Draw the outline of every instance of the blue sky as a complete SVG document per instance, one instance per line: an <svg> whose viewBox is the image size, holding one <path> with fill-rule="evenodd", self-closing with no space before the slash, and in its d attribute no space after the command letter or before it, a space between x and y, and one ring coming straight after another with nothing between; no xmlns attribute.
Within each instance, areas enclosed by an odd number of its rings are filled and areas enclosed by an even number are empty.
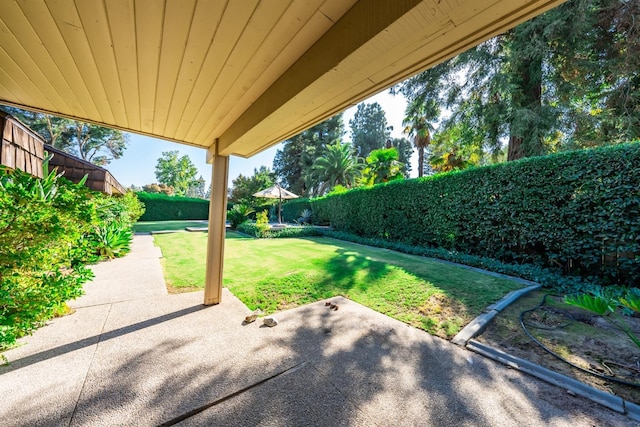
<svg viewBox="0 0 640 427"><path fill-rule="evenodd" d="M140 186L156 182L155 173L155 166L164 151L178 150L181 156L186 154L198 168L199 172L209 185L211 177L211 167L206 162L206 150L163 140L135 134L130 134L129 144L122 158L113 161L106 167L120 183L126 187L133 185ZM407 101L400 95L394 96L385 91L366 100L367 103L378 102L385 111L388 124L394 128L392 132L392 137L402 137L402 122ZM263 165L271 168L274 156L282 144L279 144L248 159L231 156L230 160L229 179L229 185L240 174L252 176L254 169ZM343 118L347 132L345 139L350 139L348 123L356 111L356 106L344 111ZM413 170L414 175L417 175L415 164ZM412 163L416 163L414 158Z"/></svg>

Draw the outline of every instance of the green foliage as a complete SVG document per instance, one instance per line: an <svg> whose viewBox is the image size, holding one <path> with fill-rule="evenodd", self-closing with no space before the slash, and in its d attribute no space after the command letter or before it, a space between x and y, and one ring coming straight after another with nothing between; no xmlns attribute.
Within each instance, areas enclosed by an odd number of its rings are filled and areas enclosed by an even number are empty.
<svg viewBox="0 0 640 427"><path fill-rule="evenodd" d="M86 238L98 222L98 215L89 190L80 184L74 184L56 175L55 171L41 179L34 178L22 171L0 168L0 349L11 346L17 338L29 333L53 315L65 302L82 294L81 285L91 277L91 271L82 266L85 262L93 259L93 249Z"/></svg>
<svg viewBox="0 0 640 427"><path fill-rule="evenodd" d="M297 221L299 224L306 225L312 225L313 213L310 209L304 209L300 214L300 216Z"/></svg>
<svg viewBox="0 0 640 427"><path fill-rule="evenodd" d="M194 220L199 219L204 220L208 219L209 205L209 201L195 198L188 198L176 196L170 196L158 193L152 193L140 192L136 194L138 198L143 204L145 209L144 213L140 218L141 221L152 221L181 220L185 219Z"/></svg>
<svg viewBox="0 0 640 427"><path fill-rule="evenodd" d="M381 106L377 103L368 104L366 103L359 103L354 117L349 122L351 133L351 137L352 143L355 153L358 157L365 158L374 150L384 147L386 142L390 139L390 131L387 125L385 113Z"/></svg>
<svg viewBox="0 0 640 427"><path fill-rule="evenodd" d="M640 297L636 290L620 289L606 289L599 287L595 287L588 292L575 294L565 296L564 301L568 304L582 308L602 316L608 321L621 330L640 348L640 340L624 320L617 310L618 307L625 307L636 313L640 313Z"/></svg>
<svg viewBox="0 0 640 427"><path fill-rule="evenodd" d="M299 199L294 199L283 201L282 208L282 218L284 222L292 223L299 218L301 212L307 209L311 211L311 204L309 199L305 198L297 198Z"/></svg>
<svg viewBox="0 0 640 427"><path fill-rule="evenodd" d="M156 177L159 183L173 188L177 196L186 196L190 188L201 187L204 185L204 181L201 182L196 179L197 169L188 156L186 155L179 157L179 150L163 152L161 157L157 161L155 172Z"/></svg>
<svg viewBox="0 0 640 427"><path fill-rule="evenodd" d="M367 166L364 168L360 182L363 185L370 186L399 179L403 179L402 169L402 165L399 161L399 153L396 147L373 150L366 159Z"/></svg>
<svg viewBox="0 0 640 427"><path fill-rule="evenodd" d="M128 191L123 195L119 195L109 196L98 193L94 193L94 200L99 218L102 222L107 223L117 222L124 228L131 229L133 225L138 221L145 211L145 207L133 191Z"/></svg>
<svg viewBox="0 0 640 427"><path fill-rule="evenodd" d="M254 221L245 221L237 226L236 229L238 232L243 233L250 236L257 237L261 237Z"/></svg>
<svg viewBox="0 0 640 427"><path fill-rule="evenodd" d="M256 211L253 208L245 204L235 204L227 213L227 219L230 223L232 229L237 229L237 227L248 219L248 215Z"/></svg>
<svg viewBox="0 0 640 427"><path fill-rule="evenodd" d="M316 158L313 164L313 173L315 177L315 181L319 186L316 194L324 194L331 190L335 185L342 185L348 188L354 187L361 174L362 164L357 157L353 154L351 146L338 140L332 144L327 146L320 157Z"/></svg>
<svg viewBox="0 0 640 427"><path fill-rule="evenodd" d="M309 197L317 195L315 192L319 186L315 179L312 168L314 160L319 157L327 145L338 139L342 138L344 131L341 113L331 118L303 132L284 142L283 148L276 153L273 163L273 171L285 188L298 195Z"/></svg>
<svg viewBox="0 0 640 427"><path fill-rule="evenodd" d="M266 210L259 212L256 216L256 221L255 226L256 224L257 232L256 237L263 237L270 228L268 220L268 213Z"/></svg>
<svg viewBox="0 0 640 427"><path fill-rule="evenodd" d="M149 193L162 193L170 196L175 194L175 192L173 187L163 184L151 183L153 184L148 184L143 186L141 190L137 190Z"/></svg>
<svg viewBox="0 0 640 427"><path fill-rule="evenodd" d="M508 140L507 156L509 160L559 151L620 143L640 137L640 34L634 21L640 12L640 3L636 1L604 0L575 0L568 1L402 83L394 91L403 94L408 99L407 122L409 129L422 129L420 122L438 126L433 136L437 152L431 157L443 170L463 167L467 164L484 164L502 158L503 141ZM450 112L446 118L440 116L439 108Z"/></svg>
<svg viewBox="0 0 640 427"><path fill-rule="evenodd" d="M143 212L141 204L132 192L116 198L91 191L84 186L84 180L75 185L53 171L40 180L19 170L10 170L1 166L0 171L0 350L15 344L15 340L31 332L57 313L63 311L65 302L82 295L82 284L91 279L92 273L85 265L103 258L121 256L128 251L132 237L131 226ZM49 169L45 161L44 170Z"/></svg>
<svg viewBox="0 0 640 427"><path fill-rule="evenodd" d="M616 309L611 306L609 302L603 298L598 296L588 294L578 294L566 296L564 300L567 304L580 307L593 312L600 315L604 315L608 313L612 312Z"/></svg>
<svg viewBox="0 0 640 427"><path fill-rule="evenodd" d="M491 257L509 264L534 264L566 273L599 280L603 283L640 283L640 264L636 261L640 251L640 172L640 143L573 152L506 163L419 179L388 183L368 188L358 188L345 193L311 200L316 223L329 222L335 229L370 238L379 238L412 246L439 247L470 254Z"/></svg>
<svg viewBox="0 0 640 427"><path fill-rule="evenodd" d="M393 138L391 141L391 146L397 148L399 155L398 159L402 166L402 173L405 178L409 178L412 169L411 164L411 160L414 151L411 142L405 138Z"/></svg>
<svg viewBox="0 0 640 427"><path fill-rule="evenodd" d="M265 205L265 199L253 197L253 194L270 187L274 184L274 175L266 166L262 166L259 168L254 169L254 174L250 177L246 177L241 174L235 179L232 182L232 188L229 200L234 203L241 203L246 204L255 208Z"/></svg>
<svg viewBox="0 0 640 427"><path fill-rule="evenodd" d="M116 221L112 221L96 227L92 235L93 245L101 258L108 258L110 259L123 256L129 252L131 243L133 238L133 234L130 227Z"/></svg>
<svg viewBox="0 0 640 427"><path fill-rule="evenodd" d="M112 129L78 121L37 112L32 112L10 107L2 107L5 111L21 120L42 137L46 143L97 165L103 166L109 164L112 160L122 157L128 141L128 135L120 130Z"/></svg>

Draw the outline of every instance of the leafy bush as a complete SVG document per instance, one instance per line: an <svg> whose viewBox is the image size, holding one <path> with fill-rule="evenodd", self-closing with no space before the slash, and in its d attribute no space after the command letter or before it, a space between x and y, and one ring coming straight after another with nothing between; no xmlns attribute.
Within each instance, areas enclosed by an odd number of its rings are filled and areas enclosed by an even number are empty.
<svg viewBox="0 0 640 427"><path fill-rule="evenodd" d="M260 231L255 223L247 221L238 226L237 231L238 231L251 236L261 238L290 238L305 237L322 236L324 232L314 227L288 227L280 229Z"/></svg>
<svg viewBox="0 0 640 427"><path fill-rule="evenodd" d="M209 205L209 201L203 199L191 198L152 193L138 192L136 194L139 200L143 203L145 210L144 214L140 217L140 221L186 220L204 220L208 219Z"/></svg>
<svg viewBox="0 0 640 427"><path fill-rule="evenodd" d="M130 226L128 227L116 221L112 221L96 227L92 235L93 246L100 257L110 259L123 256L130 251L130 247L133 237L133 233Z"/></svg>
<svg viewBox="0 0 640 427"><path fill-rule="evenodd" d="M236 230L239 232L255 237L261 237L259 234L258 229L255 223L256 222L249 221L245 221L237 226Z"/></svg>
<svg viewBox="0 0 640 427"><path fill-rule="evenodd" d="M65 301L78 297L82 292L82 284L92 277L92 272L83 265L94 258L92 246L87 238L99 220L92 194L82 183L74 184L56 175L55 170L40 180L18 170L12 170L2 167L0 171L0 348L11 346L17 338L29 333L49 318L64 305Z"/></svg>
<svg viewBox="0 0 640 427"><path fill-rule="evenodd" d="M131 226L142 213L142 205L132 192L119 197L113 197L90 191L84 185L84 180L76 185L58 175L55 170L40 179L20 171L0 167L0 350L15 344L16 339L29 333L57 313L64 311L65 302L82 295L82 284L91 279L92 273L85 265L105 257L110 258L127 253L132 239ZM49 168L45 163L44 170Z"/></svg>
<svg viewBox="0 0 640 427"><path fill-rule="evenodd" d="M640 314L640 292L636 289L616 289L595 287L592 291L565 296L565 303L572 305L577 306L597 314L601 316L617 328L623 331L640 349L640 337L637 336L629 325L619 313L620 309L625 309L629 311L633 314Z"/></svg>
<svg viewBox="0 0 640 427"><path fill-rule="evenodd" d="M296 220L299 224L308 225L312 225L313 213L310 209L305 209L300 213L300 217Z"/></svg>
<svg viewBox="0 0 640 427"><path fill-rule="evenodd" d="M270 229L268 217L268 213L265 209L265 211L259 212L256 216L256 221L255 225L257 229L256 237L263 237L266 232Z"/></svg>
<svg viewBox="0 0 640 427"><path fill-rule="evenodd" d="M235 204L227 213L227 218L230 223L232 229L236 229L239 225L248 220L249 215L254 212L253 208L245 204Z"/></svg>
<svg viewBox="0 0 640 427"><path fill-rule="evenodd" d="M388 183L311 200L316 223L329 222L335 229L360 236L421 247L437 247L478 256L494 258L506 264L530 264L607 283L640 283L640 197L640 143L622 145L534 158L418 179Z"/></svg>

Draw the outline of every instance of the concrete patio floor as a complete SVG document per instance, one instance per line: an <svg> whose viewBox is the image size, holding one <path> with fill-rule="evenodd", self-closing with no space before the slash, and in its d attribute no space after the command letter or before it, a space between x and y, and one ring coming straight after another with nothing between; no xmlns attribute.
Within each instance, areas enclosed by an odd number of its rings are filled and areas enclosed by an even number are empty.
<svg viewBox="0 0 640 427"><path fill-rule="evenodd" d="M465 426L561 426L634 425L631 419L492 361L343 298L331 298L340 308L335 312L319 302L276 314L280 324L273 328L263 327L261 320L244 326L243 320L249 310L225 288L221 305L204 307L202 292L167 295L158 256L151 236L136 236L132 252L127 257L95 266L96 279L86 286L86 295L72 303L76 313L56 320L22 340L22 346L4 353L11 364L0 368L0 423L4 426L145 426L168 425L195 426L369 426L404 425Z"/></svg>

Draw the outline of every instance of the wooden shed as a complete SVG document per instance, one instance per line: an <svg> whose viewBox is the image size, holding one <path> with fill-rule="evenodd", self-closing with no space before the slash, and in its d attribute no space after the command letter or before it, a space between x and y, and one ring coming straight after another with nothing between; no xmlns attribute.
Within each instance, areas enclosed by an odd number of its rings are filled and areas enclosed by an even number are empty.
<svg viewBox="0 0 640 427"><path fill-rule="evenodd" d="M49 171L57 167L59 171L64 172L63 176L73 182L78 182L87 174L86 186L93 190L105 193L110 195L115 194L124 194L126 190L113 176L108 170L53 147L45 144L43 150L54 155L49 162Z"/></svg>
<svg viewBox="0 0 640 427"><path fill-rule="evenodd" d="M0 154L0 164L13 169L19 169L39 178L43 177L43 172L42 168L44 155L44 142L40 136L12 116L0 111L0 135L2 135Z"/></svg>

